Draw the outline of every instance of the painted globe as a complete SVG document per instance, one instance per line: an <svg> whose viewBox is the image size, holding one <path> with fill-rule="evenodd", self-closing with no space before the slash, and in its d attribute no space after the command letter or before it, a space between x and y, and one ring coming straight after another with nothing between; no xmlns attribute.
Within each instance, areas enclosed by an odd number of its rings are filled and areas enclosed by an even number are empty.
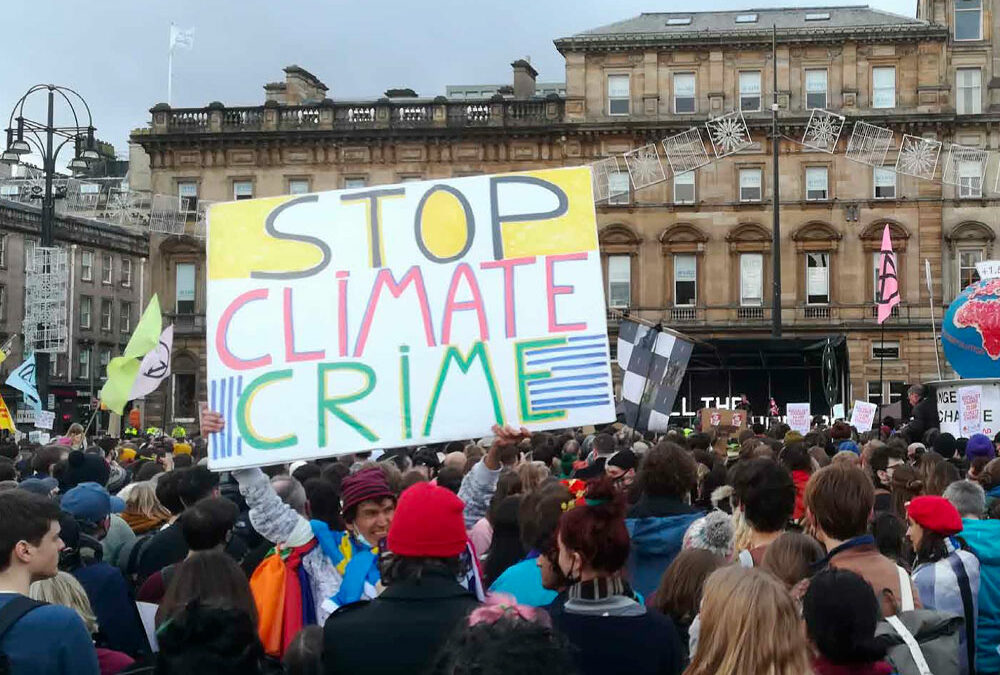
<svg viewBox="0 0 1000 675"><path fill-rule="evenodd" d="M952 302L943 319L942 332L942 341L945 357L957 373L964 378L1000 377L1000 278L982 280L969 286Z"/></svg>

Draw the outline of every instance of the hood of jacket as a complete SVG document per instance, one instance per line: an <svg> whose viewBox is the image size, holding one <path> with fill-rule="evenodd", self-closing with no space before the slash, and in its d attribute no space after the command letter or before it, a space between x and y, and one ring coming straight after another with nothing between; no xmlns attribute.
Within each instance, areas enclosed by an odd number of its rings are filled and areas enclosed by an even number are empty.
<svg viewBox="0 0 1000 675"><path fill-rule="evenodd" d="M631 539L634 551L644 555L670 555L676 553L687 529L693 522L705 514L699 512L657 517L627 518L626 523Z"/></svg>
<svg viewBox="0 0 1000 675"><path fill-rule="evenodd" d="M984 565L1000 565L1000 520L986 520L962 519L963 529L958 536L964 539Z"/></svg>

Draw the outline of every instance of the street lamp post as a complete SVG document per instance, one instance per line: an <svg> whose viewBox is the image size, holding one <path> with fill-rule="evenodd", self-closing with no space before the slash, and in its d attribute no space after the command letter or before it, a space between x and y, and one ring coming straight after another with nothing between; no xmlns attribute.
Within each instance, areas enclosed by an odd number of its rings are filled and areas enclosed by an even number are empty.
<svg viewBox="0 0 1000 675"><path fill-rule="evenodd" d="M100 159L95 147L94 127L89 107L84 99L75 91L66 87L49 84L39 84L30 88L15 105L10 116L7 131L7 148L0 156L0 162L11 164L20 163L22 155L30 154L34 149L41 155L44 175L44 192L31 197L42 199L40 247L51 247L54 243L55 195L53 191L53 183L56 171L56 160L63 147L70 142L74 143L75 156L68 164L68 168L75 173L85 170L91 161ZM44 410L48 408L49 382L49 352L36 352L36 387ZM47 114L45 123L35 121L24 116L24 106L31 95L43 91L47 93ZM73 117L73 125L55 126L55 110L58 95ZM84 125L74 103L75 99L87 116ZM55 146L57 139L62 140Z"/></svg>

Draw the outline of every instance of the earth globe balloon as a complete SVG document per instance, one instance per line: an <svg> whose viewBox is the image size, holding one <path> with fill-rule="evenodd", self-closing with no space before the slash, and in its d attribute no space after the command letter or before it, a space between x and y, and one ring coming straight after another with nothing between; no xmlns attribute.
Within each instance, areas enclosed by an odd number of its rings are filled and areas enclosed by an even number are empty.
<svg viewBox="0 0 1000 675"><path fill-rule="evenodd" d="M944 316L941 336L945 357L961 378L977 378L1000 377L1000 277L982 280L965 288L961 294L952 302Z"/></svg>

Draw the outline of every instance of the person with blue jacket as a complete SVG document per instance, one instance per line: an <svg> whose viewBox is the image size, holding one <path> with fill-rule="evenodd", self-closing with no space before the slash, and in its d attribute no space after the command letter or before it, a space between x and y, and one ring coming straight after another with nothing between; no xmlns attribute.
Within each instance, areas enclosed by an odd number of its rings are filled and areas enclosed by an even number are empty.
<svg viewBox="0 0 1000 675"><path fill-rule="evenodd" d="M637 503L627 513L626 524L631 540L631 549L627 565L628 578L634 590L647 598L656 591L662 575L681 549L684 535L690 524L705 514L690 505L690 496L697 485L697 469L695 461L689 452L673 442L661 442L646 454L637 478L641 495Z"/></svg>

